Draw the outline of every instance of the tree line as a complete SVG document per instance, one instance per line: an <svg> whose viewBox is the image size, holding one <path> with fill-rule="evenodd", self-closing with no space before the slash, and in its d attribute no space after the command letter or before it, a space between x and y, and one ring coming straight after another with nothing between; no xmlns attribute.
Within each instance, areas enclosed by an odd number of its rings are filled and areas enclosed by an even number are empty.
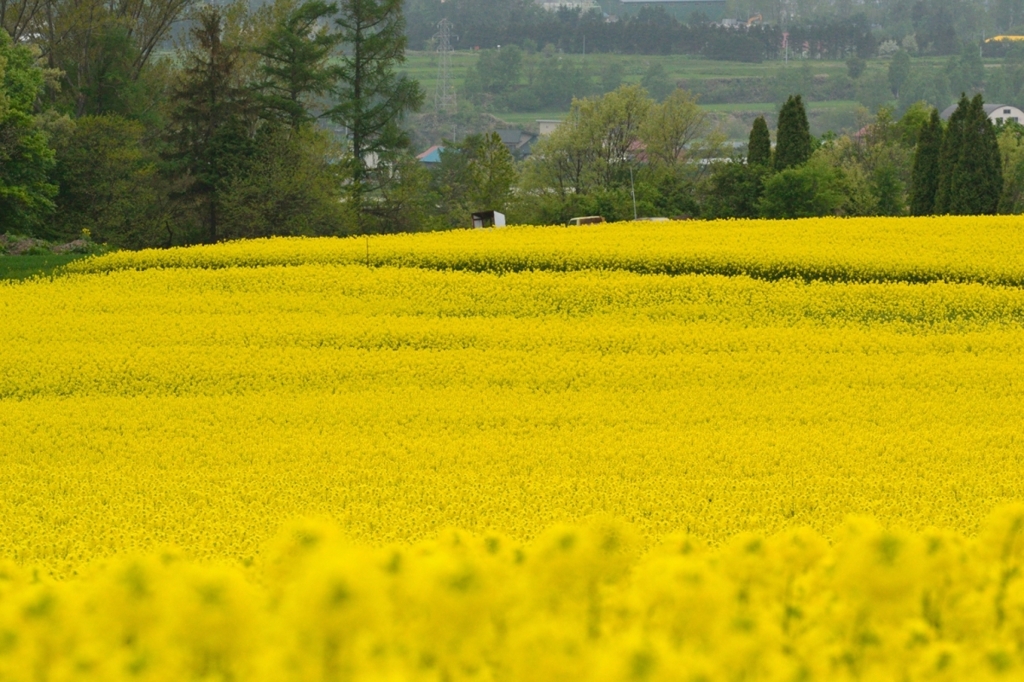
<svg viewBox="0 0 1024 682"><path fill-rule="evenodd" d="M70 59L42 40L0 38L0 231L58 240L84 235L121 247L163 246L275 235L330 235L468 227L473 210L501 210L512 222L550 224L581 215L600 215L610 220L649 216L726 217L1018 212L1024 209L1024 145L1020 126L989 124L980 96L963 96L953 117L945 125L928 106L916 102L899 115L885 106L854 135L812 137L800 95L790 96L780 110L774 142L764 119L755 121L746 153L732 149L690 92L652 78L599 95L572 98L566 120L519 164L496 133L478 134L445 143L436 168L428 168L413 156L403 118L424 99L417 85L397 73L406 46L399 0L281 0L254 11L245 4L197 7L173 57L137 60L153 34L123 30L137 19L109 17ZM889 72L891 88L900 88L895 57ZM97 5L100 18L113 7Z"/></svg>
<svg viewBox="0 0 1024 682"><path fill-rule="evenodd" d="M981 96L962 97L951 119L944 125L935 109L919 103L898 119L884 107L854 135L812 137L801 95L790 96L780 110L774 139L763 116L754 120L745 155L731 153L706 116L687 92L678 89L660 104L647 98L641 86L626 86L604 96L575 101L565 124L537 146L535 155L524 162L517 195L516 218L539 223L562 222L572 215L598 214L608 219L624 220L639 216L722 218L786 218L839 216L1021 213L1024 206L1024 127L1012 122L995 125L988 119Z"/></svg>
<svg viewBox="0 0 1024 682"><path fill-rule="evenodd" d="M414 208L428 179L411 154L402 117L419 107L424 97L417 83L395 72L406 54L401 0L280 0L254 10L241 1L224 7L202 5L188 12L189 27L173 55L155 59L153 47L168 38L174 15L185 7L174 0L132 6L95 2L83 18L80 4L54 4L62 14L52 24L65 30L59 40L48 38L48 25L34 24L42 32L0 30L0 231L64 240L86 231L95 238L124 246L167 245L276 234L316 234L417 229L419 217Z"/></svg>
<svg viewBox="0 0 1024 682"><path fill-rule="evenodd" d="M410 45L422 49L433 49L437 23L445 17L455 24L459 49L492 49L501 46L516 45L529 51L549 45L562 52L576 54L591 52L627 54L679 54L700 55L713 59L755 62L784 57L783 32L788 33L791 52L809 50L809 57L842 59L854 53L866 58L874 55L877 42L864 15L807 21L783 28L780 24L727 27L710 21L702 14L693 15L684 23L658 7L644 7L634 14L624 14L611 22L598 10L584 11L564 8L554 12L545 10L530 0L514 0L508 3L491 0L453 0L443 3L432 0L411 0L408 4Z"/></svg>
<svg viewBox="0 0 1024 682"><path fill-rule="evenodd" d="M941 122L938 111L919 104L897 121L884 109L854 136L811 138L806 129L806 117L799 96L791 98L780 111L776 147L770 152L767 128L759 118L752 130L746 162L725 165L712 175L708 217L804 217L830 215L972 215L1019 212L1020 207L1011 196L1020 192L1018 181L1004 182L1003 163L1019 164L1019 159L1007 159L999 144L1018 146L1024 127L1011 123L996 128L987 117L980 94L971 99L963 95L947 126Z"/></svg>
<svg viewBox="0 0 1024 682"><path fill-rule="evenodd" d="M542 47L549 44L564 53L601 52L629 54L693 54L715 59L754 61L783 58L784 33L788 34L789 51L812 58L843 59L855 54L863 58L875 56L882 44L912 42L915 50L928 55L956 55L965 43L977 45L984 36L1020 31L1024 8L1020 0L894 0L884 3L841 3L806 0L729 0L725 16L741 18L740 25L724 26L696 10L682 20L659 7L647 5L630 6L613 0L602 2L602 10L585 11L565 9L555 12L545 10L531 0L408 0L406 10L409 18L408 35L413 49L431 49L438 21L447 17L455 26L459 49L487 49L511 45ZM746 18L759 15L765 21L746 26Z"/></svg>

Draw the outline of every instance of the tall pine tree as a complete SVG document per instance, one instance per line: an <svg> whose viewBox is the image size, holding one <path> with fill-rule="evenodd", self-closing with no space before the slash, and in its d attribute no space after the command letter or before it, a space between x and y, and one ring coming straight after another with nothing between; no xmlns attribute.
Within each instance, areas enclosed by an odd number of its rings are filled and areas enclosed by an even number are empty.
<svg viewBox="0 0 1024 682"><path fill-rule="evenodd" d="M774 169L779 170L800 166L809 160L812 150L812 145L806 113L800 94L790 96L782 107L779 114L774 162Z"/></svg>
<svg viewBox="0 0 1024 682"><path fill-rule="evenodd" d="M941 151L943 134L941 121L937 109L932 109L931 117L920 130L914 156L911 179L910 211L912 215L921 216L934 214L935 204L939 178L939 160Z"/></svg>
<svg viewBox="0 0 1024 682"><path fill-rule="evenodd" d="M994 214L997 209L1002 186L1001 160L994 128L985 111L982 97L979 93L972 100L963 121L961 146L957 163L954 169L951 183L949 213L957 215L975 215Z"/></svg>
<svg viewBox="0 0 1024 682"><path fill-rule="evenodd" d="M262 57L259 69L261 78L256 87L260 102L265 110L264 115L286 121L295 130L316 117L309 111L315 104L314 100L330 91L341 74L338 67L328 62L342 37L327 30L320 22L335 12L337 7L322 0L305 0L278 21L262 43L252 49Z"/></svg>
<svg viewBox="0 0 1024 682"><path fill-rule="evenodd" d="M939 158L939 172L934 207L934 214L942 215L950 213L952 184L955 168L958 163L963 136L963 123L971 103L963 92L956 108L948 121L943 135Z"/></svg>
<svg viewBox="0 0 1024 682"><path fill-rule="evenodd" d="M183 66L171 93L172 108L167 132L169 172L172 176L185 178L185 186L176 197L185 205L196 207L205 241L214 242L219 240L220 196L226 182L239 173L241 167L253 152L248 120L252 113L252 103L247 90L241 86L239 75L240 50L223 42L224 19L220 9L205 5L197 13L196 24L191 31L191 45L181 56Z"/></svg>
<svg viewBox="0 0 1024 682"><path fill-rule="evenodd" d="M763 116L758 116L754 121L749 138L747 163L750 165L769 165L771 161L771 146L769 129Z"/></svg>
<svg viewBox="0 0 1024 682"><path fill-rule="evenodd" d="M352 180L349 186L350 200L360 222L360 232L367 229L366 217L372 212L370 193L379 188L372 187L370 170L399 149L408 145L408 138L397 125L405 113L417 110L425 97L417 82L395 72L396 67L405 62L405 24L402 12L402 0L341 0L335 20L344 49L340 62L341 76L335 91L339 102L329 113L330 118L347 129L352 153ZM378 179L391 178L396 174L378 174Z"/></svg>

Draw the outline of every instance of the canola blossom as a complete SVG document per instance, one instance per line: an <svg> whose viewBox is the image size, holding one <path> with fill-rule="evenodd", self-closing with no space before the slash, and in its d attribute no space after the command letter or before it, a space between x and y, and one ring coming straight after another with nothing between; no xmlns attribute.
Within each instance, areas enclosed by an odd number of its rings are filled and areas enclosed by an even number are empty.
<svg viewBox="0 0 1024 682"><path fill-rule="evenodd" d="M531 270L619 270L650 274L706 274L741 275L770 280L788 278L836 281L980 282L1018 286L1024 284L1024 236L1017 216L945 217L912 218L805 219L784 221L742 220L618 223L567 227L521 227L492 230L465 230L424 234L399 234L363 239L266 239L188 248L115 253L74 263L68 269L79 272L176 267L216 268L238 266L328 263L500 272Z"/></svg>
<svg viewBox="0 0 1024 682"><path fill-rule="evenodd" d="M1024 436L1019 425L1024 389L1018 368L1024 344L1022 220L998 216L963 225L958 219L739 221L494 230L337 240L283 239L104 256L75 263L64 276L0 286L0 680L75 679L457 680L1010 679L1024 671Z"/></svg>
<svg viewBox="0 0 1024 682"><path fill-rule="evenodd" d="M530 682L661 680L1019 680L1024 640L1024 504L998 509L971 540L951 531L884 529L869 519L849 518L831 543L809 529L792 529L767 538L742 533L713 548L686 534L667 537L643 554L630 526L600 516L576 526L555 525L524 546L499 535L444 531L431 541L379 547L352 545L330 522L291 522L270 542L259 567L189 562L170 550L140 558L115 558L68 581L43 580L16 566L0 567L0 680L247 680L278 682L293 680L521 680Z"/></svg>

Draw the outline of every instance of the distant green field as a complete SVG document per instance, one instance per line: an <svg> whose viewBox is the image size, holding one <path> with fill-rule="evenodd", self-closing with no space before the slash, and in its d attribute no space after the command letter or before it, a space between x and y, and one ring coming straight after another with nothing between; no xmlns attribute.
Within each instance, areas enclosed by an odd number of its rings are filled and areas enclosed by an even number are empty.
<svg viewBox="0 0 1024 682"><path fill-rule="evenodd" d="M681 79L755 78L771 76L786 65L778 61L770 61L757 64L709 60L689 55L637 55L599 54L563 55L563 58L583 61L596 72L612 61L623 64L626 81L638 80L652 63L661 63L670 77ZM420 81L430 91L434 87L437 77L438 64L436 55L431 52L407 51L407 60L401 71ZM455 51L452 57L452 75L458 85L462 83L467 69L478 59L479 51ZM844 62L815 61L810 63L815 74L836 74L845 73L847 68ZM873 60L868 67L883 68L888 64L881 60ZM804 63L793 60L788 65L795 68Z"/></svg>
<svg viewBox="0 0 1024 682"><path fill-rule="evenodd" d="M778 107L778 103L768 102L759 103L733 103L702 105L704 109L712 112L733 113L740 113L747 112L752 113L775 112ZM856 109L858 102L851 100L832 100L830 101L808 103L806 107L809 113L824 110L833 110Z"/></svg>
<svg viewBox="0 0 1024 682"><path fill-rule="evenodd" d="M81 254L63 254L59 255L34 255L12 256L0 256L0 280L20 280L39 275L48 275L53 273L55 269L83 257Z"/></svg>
<svg viewBox="0 0 1024 682"><path fill-rule="evenodd" d="M623 66L623 81L629 83L639 82L652 63L660 63L671 80L692 85L707 80L761 79L776 76L783 68L801 69L808 65L813 75L837 76L847 72L846 62L800 62L793 60L787 65L780 62L748 63L717 61L686 55L637 55L589 54L584 55L564 55L563 58L584 62L596 77L608 63L617 62ZM725 125L725 132L731 138L741 139L747 136L750 118L758 114L774 114L778 107L778 102L761 102L702 105ZM808 110L812 126L816 133L853 125L858 104L848 100L836 101L808 101ZM410 51L402 72L420 82L429 100L436 88L438 73L437 56L432 52ZM490 113L512 125L535 130L537 119L561 119L567 114L565 110L528 112L515 112L495 110ZM463 50L453 53L451 75L457 88L461 88L468 70L478 58L480 52ZM887 69L887 62L873 59L867 66L868 72Z"/></svg>
<svg viewBox="0 0 1024 682"><path fill-rule="evenodd" d="M626 55L597 53L584 55L563 55L562 58L585 62L595 76L610 62L622 63L625 83L639 82L652 63L660 63L671 80L693 87L702 81L770 78L776 76L784 69L808 69L812 76L837 76L848 73L846 62L791 59L788 63L768 61L757 64L711 60L689 55ZM752 102L701 104L725 126L725 133L732 139L744 139L749 129L749 119L758 114L775 114L780 102ZM828 130L850 129L856 123L859 104L852 100L813 101L805 98L812 130L816 135ZM433 52L409 51L403 71L421 83L429 101L436 87L439 65ZM513 125L535 130L537 119L561 119L567 111L511 112L494 110L489 113ZM461 88L468 70L479 56L479 51L461 50L453 53L451 74L457 88ZM949 58L943 57L914 58L914 69L941 69ZM868 60L865 75L883 73L889 68L887 59ZM986 60L986 68L992 68L1001 64L1000 60Z"/></svg>

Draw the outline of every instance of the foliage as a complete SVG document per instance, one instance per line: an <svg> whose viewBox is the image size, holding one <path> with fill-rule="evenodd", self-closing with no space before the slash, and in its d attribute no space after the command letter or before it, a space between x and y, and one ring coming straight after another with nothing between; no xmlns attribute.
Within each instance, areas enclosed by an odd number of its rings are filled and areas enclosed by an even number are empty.
<svg viewBox="0 0 1024 682"><path fill-rule="evenodd" d="M565 122L549 136L538 143L535 148L536 159L529 164L537 187L552 187L562 195L569 193L584 194L597 187L617 187L629 182L630 172L638 167L637 148L642 129L654 105L642 88L636 85L626 85L602 97L575 100ZM660 153L671 154L678 140L666 138L659 147ZM670 110L690 111L685 102L679 102L679 107Z"/></svg>
<svg viewBox="0 0 1024 682"><path fill-rule="evenodd" d="M933 109L928 124L921 128L914 156L911 187L910 210L912 215L929 215L935 213L935 202L939 179L939 168L943 134L941 121L937 110Z"/></svg>
<svg viewBox="0 0 1024 682"><path fill-rule="evenodd" d="M799 166L807 162L811 155L812 145L808 122L800 94L789 96L779 113L776 138L776 146L773 158L773 165L776 170L783 170Z"/></svg>
<svg viewBox="0 0 1024 682"><path fill-rule="evenodd" d="M471 227L470 216L474 211L493 210L505 212L512 196L512 188L517 178L517 174L512 156L497 133L469 135L459 143L446 146L441 153L440 168L432 175L431 184L442 205L441 212L451 227Z"/></svg>
<svg viewBox="0 0 1024 682"><path fill-rule="evenodd" d="M96 241L120 246L137 247L158 244L162 236L158 230L164 219L160 214L162 188L159 181L156 155L145 148L143 138L145 131L143 124L115 115L83 116L74 121L71 132L60 141L57 150L57 165L54 175L60 189L56 199L58 210L45 234L50 238L72 239L86 229Z"/></svg>
<svg viewBox="0 0 1024 682"><path fill-rule="evenodd" d="M487 50L481 52L476 62L467 72L465 88L470 96L477 96L481 94L502 95L518 85L522 71L523 63L523 52L519 47L512 45L503 49Z"/></svg>
<svg viewBox="0 0 1024 682"><path fill-rule="evenodd" d="M883 107L891 105L893 98L887 76L881 72L874 72L865 75L858 79L856 87L856 101L873 113Z"/></svg>
<svg viewBox="0 0 1024 682"><path fill-rule="evenodd" d="M702 216L708 218L757 218L760 213L759 202L763 194L765 181L769 176L769 169L766 163L746 163L731 162L717 165L709 177L707 197L702 205Z"/></svg>
<svg viewBox="0 0 1024 682"><path fill-rule="evenodd" d="M970 105L966 95L962 93L956 108L947 122L943 135L939 158L939 172L934 206L936 214L943 214L952 213L953 198L955 193L954 181L956 168L960 158L963 146L963 129Z"/></svg>
<svg viewBox="0 0 1024 682"><path fill-rule="evenodd" d="M643 75L641 81L641 85L655 101L660 102L676 89L675 85L670 81L663 64L660 62L652 62Z"/></svg>
<svg viewBox="0 0 1024 682"><path fill-rule="evenodd" d="M0 7L9 11L22 32L20 38L38 44L49 67L59 79L59 86L48 90L48 99L51 104L76 117L111 113L131 118L149 118L164 98L163 82L151 78L154 55L166 45L175 23L183 19L194 0L119 0L112 2L101 0L5 0Z"/></svg>
<svg viewBox="0 0 1024 682"><path fill-rule="evenodd" d="M898 109L901 113L916 103L924 102L933 107L944 109L948 105L952 98L950 85L948 77L940 71L928 71L922 69L913 71L901 88Z"/></svg>
<svg viewBox="0 0 1024 682"><path fill-rule="evenodd" d="M977 45L970 42L964 42L960 55L950 58L946 67L946 74L949 78L951 90L955 92L976 93L984 87L985 77L985 68Z"/></svg>
<svg viewBox="0 0 1024 682"><path fill-rule="evenodd" d="M639 136L643 143L648 163L662 167L678 165L688 158L699 158L707 151L703 148L714 144L712 118L698 104L696 98L684 89L675 89L659 104L652 105L640 127Z"/></svg>
<svg viewBox="0 0 1024 682"><path fill-rule="evenodd" d="M27 47L15 44L4 30L0 28L0 230L29 233L39 230L53 210L57 187L50 181L49 174L54 164L54 153L38 120L33 114L35 101L42 92L47 77L42 69L36 65L36 55Z"/></svg>
<svg viewBox="0 0 1024 682"><path fill-rule="evenodd" d="M1019 214L1024 212L1024 129L1021 125L1012 122L1004 124L998 134L998 142L1000 150L1004 183L1000 197L999 212L1006 214Z"/></svg>
<svg viewBox="0 0 1024 682"><path fill-rule="evenodd" d="M524 91L531 97L535 107L541 109L548 108L563 109L569 106L574 98L581 98L591 95L590 74L585 65L573 59L568 59L556 54L548 45L543 52L535 57L527 67L528 88Z"/></svg>
<svg viewBox="0 0 1024 682"><path fill-rule="evenodd" d="M637 204L636 215L694 215L698 208L693 196L694 185L707 172L708 160L720 156L722 137L712 126L710 116L699 107L691 94L678 88L660 104L650 100L638 85L627 85L601 97L575 100L566 121L549 136L539 141L524 166L516 215L537 222L563 222L574 215L600 215L606 218L632 218L634 197Z"/></svg>
<svg viewBox="0 0 1024 682"><path fill-rule="evenodd" d="M277 235L325 235L344 234L351 230L355 222L339 198L339 188L344 178L344 169L337 159L342 157L342 152L326 133L307 126L301 126L298 130L270 125L262 127L254 140L254 150L246 172L232 176L224 184L219 198L221 215L220 230L222 236L228 239L262 237Z"/></svg>
<svg viewBox="0 0 1024 682"><path fill-rule="evenodd" d="M748 143L747 164L752 165L771 166L771 145L769 129L763 116L758 116L753 123Z"/></svg>
<svg viewBox="0 0 1024 682"><path fill-rule="evenodd" d="M569 54L604 53L658 55L681 54L754 63L767 59L782 59L783 31L789 32L791 59L796 46L804 46L808 58L844 60L855 53L864 59L875 54L877 41L871 23L863 12L838 16L812 16L801 7L797 15L781 16L782 4L751 6L730 16L765 13L766 23L747 27L724 27L708 21L701 11L685 10L691 15L682 22L676 11L649 4L635 8L619 3L604 6L600 11L581 11L567 8L551 13L530 0L412 0L407 4L410 44L413 49L430 49L437 24L444 17L458 27L459 42L466 47L489 49L514 45L551 45L558 51ZM615 21L605 21L606 12L616 17Z"/></svg>
<svg viewBox="0 0 1024 682"><path fill-rule="evenodd" d="M961 145L957 162L952 175L948 212L955 215L971 215L992 214L996 212L1003 186L1000 152L994 128L983 108L982 96L978 94L973 98L962 122Z"/></svg>
<svg viewBox="0 0 1024 682"><path fill-rule="evenodd" d="M252 99L239 74L240 47L224 41L225 20L222 11L214 6L204 6L197 11L195 24L190 31L192 43L181 51L179 58L182 64L171 94L172 110L166 135L168 146L165 156L168 162L166 173L184 178L184 185L177 195L179 204L192 215L199 226L199 238L213 243L223 237L221 225L221 196L225 185L234 176L245 173L253 150L250 118L254 112Z"/></svg>
<svg viewBox="0 0 1024 682"><path fill-rule="evenodd" d="M890 62L887 73L887 77L890 90L893 96L899 99L902 87L907 81L911 73L911 60L910 55L905 51L901 50L894 54Z"/></svg>
<svg viewBox="0 0 1024 682"><path fill-rule="evenodd" d="M396 67L404 62L406 41L401 0L341 0L335 22L338 29L338 39L347 47L340 61L340 76L334 91L338 103L326 114L336 123L346 129L350 143L351 180L349 186L349 202L361 229L369 229L363 218L380 195L373 194L390 184L394 175L390 170L376 168L382 159L407 146L407 138L397 125L403 116L421 106L424 96L417 82L396 73Z"/></svg>
<svg viewBox="0 0 1024 682"><path fill-rule="evenodd" d="M289 9L276 23L262 43L252 48L261 58L260 79L255 85L264 113L288 122L294 130L316 119L310 110L317 104L317 99L327 95L341 74L338 67L328 63L341 38L340 34L329 32L322 22L335 12L337 7L322 0L306 0Z"/></svg>
<svg viewBox="0 0 1024 682"><path fill-rule="evenodd" d="M834 167L822 161L818 161L799 166L787 168L767 178L764 183L763 194L758 204L761 216L768 218L795 218L827 216L835 214L844 203L844 196L841 173Z"/></svg>
<svg viewBox="0 0 1024 682"><path fill-rule="evenodd" d="M858 79L863 74L866 67L866 61L862 58L854 55L846 60L847 70L848 68L848 74L851 79Z"/></svg>
<svg viewBox="0 0 1024 682"><path fill-rule="evenodd" d="M367 184L373 191L373 200L365 203L361 212L352 223L364 232L384 233L412 232L437 229L443 226L436 215L436 206L429 190L430 179L428 170L405 149L395 147L379 157L380 161L375 167L369 170L366 176ZM345 210L349 212L355 210L355 206L346 205Z"/></svg>

